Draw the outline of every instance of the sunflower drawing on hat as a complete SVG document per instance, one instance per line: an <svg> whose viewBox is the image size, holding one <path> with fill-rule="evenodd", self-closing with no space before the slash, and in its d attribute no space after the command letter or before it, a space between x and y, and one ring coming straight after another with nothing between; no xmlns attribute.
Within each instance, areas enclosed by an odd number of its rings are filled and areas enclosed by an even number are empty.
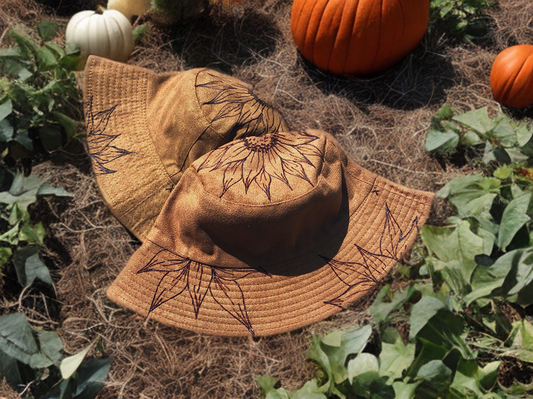
<svg viewBox="0 0 533 399"><path fill-rule="evenodd" d="M286 133L280 132L256 136L247 137L242 140L232 142L219 149L208 154L204 161L198 166L197 170L223 170L222 190L220 197L224 195L230 187L242 182L247 193L250 186L254 183L261 189L270 201L271 197L270 189L273 178L283 182L288 188L292 190L288 176L295 176L313 185L306 173L304 165L315 167L309 157L322 157L322 151L312 143L320 138L316 136L305 132L296 132Z"/></svg>
<svg viewBox="0 0 533 399"><path fill-rule="evenodd" d="M240 83L234 79L228 79L220 75L205 72L204 74L208 77L208 81L196 84L197 93L202 99L202 106L213 106L216 110L212 122L227 120L233 121L233 135L240 131L239 137L254 136L278 131L282 129L283 123L278 114L273 108L256 96L250 87Z"/></svg>

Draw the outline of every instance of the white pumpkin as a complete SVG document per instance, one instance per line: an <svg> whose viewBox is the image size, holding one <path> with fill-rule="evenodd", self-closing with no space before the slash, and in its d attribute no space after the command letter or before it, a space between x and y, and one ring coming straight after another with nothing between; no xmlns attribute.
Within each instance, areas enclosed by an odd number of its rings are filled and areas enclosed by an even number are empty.
<svg viewBox="0 0 533 399"><path fill-rule="evenodd" d="M122 62L126 62L133 50L134 46L133 28L129 20L120 12L116 10L101 10L97 11L81 11L72 16L66 28L65 38L67 46L75 46L79 48L81 56L83 57L82 64L84 64L85 60L88 55L96 55L113 60Z"/></svg>
<svg viewBox="0 0 533 399"><path fill-rule="evenodd" d="M144 14L150 10L151 4L151 0L108 0L107 9L113 9L119 11L124 15L130 20L134 15L139 16Z"/></svg>

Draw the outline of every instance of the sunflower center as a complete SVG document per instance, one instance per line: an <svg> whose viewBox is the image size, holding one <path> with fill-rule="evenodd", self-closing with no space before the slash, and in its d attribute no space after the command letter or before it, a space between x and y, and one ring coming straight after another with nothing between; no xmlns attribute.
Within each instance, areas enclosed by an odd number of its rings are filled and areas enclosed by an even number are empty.
<svg viewBox="0 0 533 399"><path fill-rule="evenodd" d="M278 140L277 135L273 134L267 134L260 136L252 136L244 138L244 145L249 151L254 152L267 152L277 144Z"/></svg>

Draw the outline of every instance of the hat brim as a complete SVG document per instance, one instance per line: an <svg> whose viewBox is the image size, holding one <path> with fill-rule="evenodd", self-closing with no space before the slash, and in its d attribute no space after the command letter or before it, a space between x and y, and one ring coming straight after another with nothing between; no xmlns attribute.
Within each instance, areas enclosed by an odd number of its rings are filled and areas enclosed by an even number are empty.
<svg viewBox="0 0 533 399"><path fill-rule="evenodd" d="M289 269L283 265L274 265L271 269L257 268L231 269L198 263L171 252L148 239L135 253L107 292L110 299L127 308L168 325L211 335L234 336L252 335L265 336L290 331L327 318L363 296L380 281L412 246L421 227L425 223L435 194L422 191L409 189L370 172L349 160L344 171L346 190L345 203L331 231L323 232L321 236L326 238L317 243L316 250L291 260L291 275L275 272ZM363 191L364 201L351 200L354 190Z"/></svg>
<svg viewBox="0 0 533 399"><path fill-rule="evenodd" d="M87 61L83 79L83 88L87 134L87 145L98 185L107 206L120 222L138 238L143 239L152 226L169 194L169 189L173 183L157 154L148 130L146 116L147 88L155 74L146 69L90 55Z"/></svg>

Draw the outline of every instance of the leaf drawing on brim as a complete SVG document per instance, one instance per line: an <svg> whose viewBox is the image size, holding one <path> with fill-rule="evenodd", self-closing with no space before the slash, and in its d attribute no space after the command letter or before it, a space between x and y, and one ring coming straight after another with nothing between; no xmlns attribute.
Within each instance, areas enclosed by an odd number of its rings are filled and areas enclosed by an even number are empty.
<svg viewBox="0 0 533 399"><path fill-rule="evenodd" d="M379 252L374 252L368 251L356 243L354 244L358 251L359 261L355 262L351 261L340 261L319 255L326 261L335 275L347 288L339 295L325 303L340 307L349 302L350 298L354 295L368 290L379 282L381 276L383 276L392 262L398 261L406 248L407 237L418 232L418 217L413 218L408 231L404 233L387 204L385 202L385 216L379 240Z"/></svg>
<svg viewBox="0 0 533 399"><path fill-rule="evenodd" d="M107 167L108 164L121 157L133 153L129 151L112 145L113 141L120 135L107 134L106 131L109 120L117 106L116 105L104 111L94 112L93 109L92 96L91 99L85 103L85 113L88 145L96 176L115 172L117 171Z"/></svg>
<svg viewBox="0 0 533 399"><path fill-rule="evenodd" d="M211 296L214 302L241 324L254 336L254 330L249 318L245 302L245 295L238 281L252 273L264 273L255 269L236 269L222 268L206 265L172 253L163 249L154 255L146 265L137 271L137 274L146 273L157 273L161 274L150 305L149 313L166 303L180 296L186 296L189 300L196 318L201 317L201 308L207 296Z"/></svg>

